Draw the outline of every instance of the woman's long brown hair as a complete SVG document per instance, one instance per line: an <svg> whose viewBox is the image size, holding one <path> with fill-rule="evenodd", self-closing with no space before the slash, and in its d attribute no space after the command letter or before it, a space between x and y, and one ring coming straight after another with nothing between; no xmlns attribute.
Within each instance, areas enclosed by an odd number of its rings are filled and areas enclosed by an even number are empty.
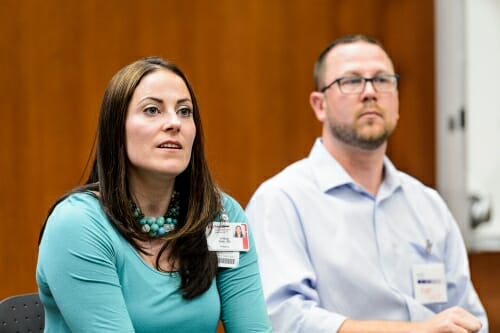
<svg viewBox="0 0 500 333"><path fill-rule="evenodd" d="M99 193L98 198L110 221L127 241L139 251L145 252L137 241L149 238L140 229L133 215L131 203L133 199L128 186L127 173L128 159L126 149L125 128L128 106L136 88L145 76L158 70L167 70L179 76L185 83L191 95L196 133L188 166L175 180L175 189L181 194L181 212L178 228L164 236L165 242L156 261L156 268L160 270L159 259L168 246L170 250L168 260L177 264L181 278L180 288L184 298L189 299L201 294L209 288L217 271L217 261L215 253L208 251L205 230L221 211L222 207L220 195L212 179L205 157L201 119L195 94L184 73L174 64L157 57L152 57L139 60L121 69L110 81L104 95L99 115L95 156L91 172L85 184L75 188L60 198L51 208L40 234L41 241L48 218L57 204L72 193L94 191Z"/></svg>

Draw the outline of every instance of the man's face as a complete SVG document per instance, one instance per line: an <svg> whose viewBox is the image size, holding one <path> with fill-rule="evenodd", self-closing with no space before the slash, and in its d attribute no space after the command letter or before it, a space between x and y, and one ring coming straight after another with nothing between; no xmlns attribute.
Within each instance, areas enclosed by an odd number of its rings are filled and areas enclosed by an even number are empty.
<svg viewBox="0 0 500 333"><path fill-rule="evenodd" d="M396 125L399 117L399 105L397 88L390 91L377 91L372 82L366 82L362 91L358 93L348 93L342 92L338 83L333 85L322 93L320 104L321 112L315 110L318 118L324 125L324 135L332 135L331 139L338 140L346 144L363 149L372 150L377 148L384 144ZM344 77L358 77L371 78L381 75L394 74L394 69L391 61L387 55L379 46L366 42L361 41L348 44L342 44L334 47L326 57L325 62L322 86L326 86L336 79Z"/></svg>

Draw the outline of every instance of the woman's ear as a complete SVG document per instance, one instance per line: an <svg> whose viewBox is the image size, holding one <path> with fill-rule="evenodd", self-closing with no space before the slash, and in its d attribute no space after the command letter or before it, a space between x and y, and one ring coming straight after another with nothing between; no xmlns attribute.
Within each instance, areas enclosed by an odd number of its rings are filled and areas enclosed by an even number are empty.
<svg viewBox="0 0 500 333"><path fill-rule="evenodd" d="M311 92L309 100L311 107L313 110L317 119L321 122L322 122L326 119L325 104L325 98L323 93L316 91L312 91L314 92Z"/></svg>

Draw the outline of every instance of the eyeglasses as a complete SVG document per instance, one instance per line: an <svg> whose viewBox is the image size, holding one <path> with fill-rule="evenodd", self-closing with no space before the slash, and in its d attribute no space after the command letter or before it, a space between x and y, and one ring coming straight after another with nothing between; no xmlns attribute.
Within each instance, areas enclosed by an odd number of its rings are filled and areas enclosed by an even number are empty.
<svg viewBox="0 0 500 333"><path fill-rule="evenodd" d="M332 86L337 83L341 92L344 94L358 94L364 91L367 82L371 82L376 92L392 92L396 90L398 84L399 78L399 74L381 74L376 76L369 78L358 76L351 76L341 77L336 79L332 82L319 91L323 93Z"/></svg>

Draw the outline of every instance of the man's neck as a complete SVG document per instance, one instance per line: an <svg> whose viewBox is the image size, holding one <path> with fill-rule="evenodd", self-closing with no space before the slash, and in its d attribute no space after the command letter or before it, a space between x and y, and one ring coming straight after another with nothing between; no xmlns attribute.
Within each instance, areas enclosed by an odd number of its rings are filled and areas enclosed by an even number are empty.
<svg viewBox="0 0 500 333"><path fill-rule="evenodd" d="M363 187L366 191L375 197L383 180L383 165L386 148L386 143L385 143L375 150L367 150L336 142L327 142L323 141L326 148L330 153L341 165L353 179L357 183Z"/></svg>

